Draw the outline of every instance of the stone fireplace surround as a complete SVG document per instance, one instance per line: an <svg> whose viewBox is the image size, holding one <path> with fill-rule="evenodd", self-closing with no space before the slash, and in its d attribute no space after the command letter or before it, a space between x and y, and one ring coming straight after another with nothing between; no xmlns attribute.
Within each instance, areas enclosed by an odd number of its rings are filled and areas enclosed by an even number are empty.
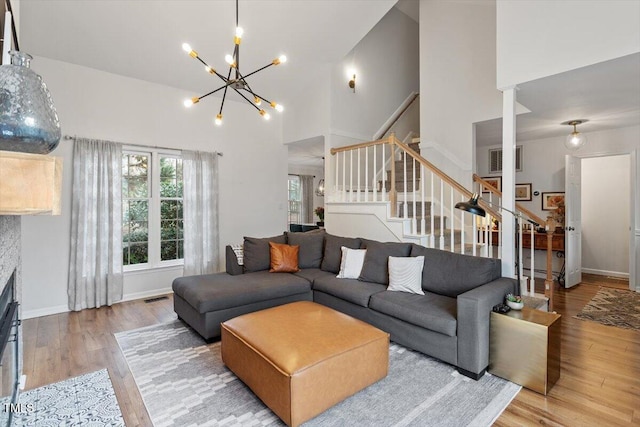
<svg viewBox="0 0 640 427"><path fill-rule="evenodd" d="M13 272L16 272L14 283L15 288L16 300L21 303L22 280L21 279L21 216L8 216L0 215L0 293ZM22 332L20 327L18 349L18 375L21 375L23 363ZM21 306L18 306L18 318L21 318Z"/></svg>

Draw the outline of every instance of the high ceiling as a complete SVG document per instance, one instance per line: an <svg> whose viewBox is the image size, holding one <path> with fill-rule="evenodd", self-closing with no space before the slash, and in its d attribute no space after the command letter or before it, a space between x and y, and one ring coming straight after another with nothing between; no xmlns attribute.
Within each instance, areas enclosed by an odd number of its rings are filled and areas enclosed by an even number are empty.
<svg viewBox="0 0 640 427"><path fill-rule="evenodd" d="M586 133L640 124L640 53L627 56L518 85L516 95L518 102L532 112L517 115L517 142L569 135L572 128L560 123L576 119L586 119L590 121L579 126L579 131ZM476 124L476 138L478 146L498 145L502 143L502 118Z"/></svg>
<svg viewBox="0 0 640 427"><path fill-rule="evenodd" d="M233 37L235 33L235 2L231 0L202 1L194 0L156 0L138 1L116 0L21 0L20 5L20 49L32 54L191 91L196 95L201 95L219 86L219 80L206 73L201 65L183 52L181 46L186 41L209 65L224 72L229 69L223 57L234 50ZM287 54L287 63L259 73L249 80L255 91L278 100L285 92L299 89L296 85L309 84L299 77L318 64L337 62L375 25L397 0L304 0L239 0L239 24L244 30L241 48L241 69L245 74L269 63L281 54Z"/></svg>
<svg viewBox="0 0 640 427"><path fill-rule="evenodd" d="M201 65L182 51L181 44L186 41L214 68L225 71L224 55L232 52L235 21L235 2L231 0L149 0L143 1L121 0L20 0L20 45L24 52L191 91L196 95L201 95L219 86L219 81L206 73ZM287 63L261 72L251 78L252 87L265 97L285 102L289 95L313 83L304 78L309 71L320 64L339 62L395 4L396 0L239 0L239 24L245 29L241 47L241 69L246 73L264 65L284 52L288 58ZM559 123L573 119L589 119L579 130L587 132L640 124L640 53L519 85L517 100L531 112L519 115L517 121L517 140L522 141L565 135L569 128ZM476 124L476 139L479 146L501 144L502 120L496 119ZM415 0L399 0L396 8L418 21L419 2Z"/></svg>

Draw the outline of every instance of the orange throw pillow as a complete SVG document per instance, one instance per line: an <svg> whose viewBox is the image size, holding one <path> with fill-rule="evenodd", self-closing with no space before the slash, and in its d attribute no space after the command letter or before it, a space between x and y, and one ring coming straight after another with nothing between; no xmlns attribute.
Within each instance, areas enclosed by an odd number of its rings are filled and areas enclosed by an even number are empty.
<svg viewBox="0 0 640 427"><path fill-rule="evenodd" d="M269 242L270 250L270 272L274 273L293 273L299 271L298 262L299 246L297 245L293 246L285 244L281 244Z"/></svg>

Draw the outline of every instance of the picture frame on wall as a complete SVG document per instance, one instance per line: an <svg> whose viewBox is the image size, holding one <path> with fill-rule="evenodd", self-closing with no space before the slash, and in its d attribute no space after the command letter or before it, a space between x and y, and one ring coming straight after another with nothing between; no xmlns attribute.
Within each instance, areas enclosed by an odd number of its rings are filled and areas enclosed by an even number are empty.
<svg viewBox="0 0 640 427"><path fill-rule="evenodd" d="M532 201L532 183L525 183L521 184L515 184L515 201Z"/></svg>
<svg viewBox="0 0 640 427"><path fill-rule="evenodd" d="M501 182L502 184L502 179L501 177L497 177L493 176L495 177L480 177L490 185L494 187L499 191L502 191L502 187ZM483 187L482 194L487 194L491 192L487 190L486 190L484 186Z"/></svg>
<svg viewBox="0 0 640 427"><path fill-rule="evenodd" d="M560 205L564 205L565 199L565 192L542 192L542 205L541 209L547 211L556 210Z"/></svg>

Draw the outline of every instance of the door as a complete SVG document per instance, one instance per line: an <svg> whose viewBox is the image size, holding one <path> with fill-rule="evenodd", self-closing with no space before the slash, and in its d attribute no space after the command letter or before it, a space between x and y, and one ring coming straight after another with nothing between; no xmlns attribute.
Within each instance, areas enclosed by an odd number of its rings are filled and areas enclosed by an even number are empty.
<svg viewBox="0 0 640 427"><path fill-rule="evenodd" d="M574 156L566 155L565 159L565 266L566 273L565 280L565 288L570 288L581 282L582 276L581 255L581 159Z"/></svg>

